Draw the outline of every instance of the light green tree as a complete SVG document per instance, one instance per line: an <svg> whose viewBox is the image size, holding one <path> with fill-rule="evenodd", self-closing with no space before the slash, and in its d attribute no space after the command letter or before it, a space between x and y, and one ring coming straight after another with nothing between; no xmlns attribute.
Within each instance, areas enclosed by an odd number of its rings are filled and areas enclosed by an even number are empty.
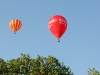
<svg viewBox="0 0 100 75"><path fill-rule="evenodd" d="M94 68L90 69L89 67L88 74L89 75L100 75L100 72Z"/></svg>

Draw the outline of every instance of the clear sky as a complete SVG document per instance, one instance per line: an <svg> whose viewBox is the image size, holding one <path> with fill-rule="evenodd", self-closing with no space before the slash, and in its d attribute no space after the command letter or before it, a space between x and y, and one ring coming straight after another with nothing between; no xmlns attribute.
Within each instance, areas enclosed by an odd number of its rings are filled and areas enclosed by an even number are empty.
<svg viewBox="0 0 100 75"><path fill-rule="evenodd" d="M87 72L88 68L95 68L100 71L100 25L100 0L43 0L18 0L1 0L0 3L0 58L3 58L5 61L8 60L19 57L21 53L26 54L31 54L29 55L33 58L36 58L38 54L41 56L46 57L49 55L56 57L61 62L65 62L63 63L67 66L70 66L75 75L87 75ZM54 37L51 33L48 28L48 22L49 18L57 14L64 16L67 20L68 22L68 28L64 35L61 38L61 42L59 43L57 42L57 38ZM11 30L10 30L8 25L11 20L16 18L21 20L23 25L20 31L17 32L15 36Z"/></svg>

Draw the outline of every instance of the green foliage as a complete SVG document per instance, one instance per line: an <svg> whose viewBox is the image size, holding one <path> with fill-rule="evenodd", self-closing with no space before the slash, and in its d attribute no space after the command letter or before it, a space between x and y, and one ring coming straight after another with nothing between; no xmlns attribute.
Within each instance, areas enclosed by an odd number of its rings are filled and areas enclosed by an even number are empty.
<svg viewBox="0 0 100 75"><path fill-rule="evenodd" d="M59 62L55 57L50 56L46 57L42 57L38 55L36 59L31 58L27 53L27 55L25 54L21 54L21 57L20 57L16 59L12 59L6 62L2 59L0 59L0 75L71 75L72 72L71 72L70 68L65 66L64 64Z"/></svg>
<svg viewBox="0 0 100 75"><path fill-rule="evenodd" d="M95 69L96 68L90 69L89 67L88 74L89 75L100 75L100 72Z"/></svg>

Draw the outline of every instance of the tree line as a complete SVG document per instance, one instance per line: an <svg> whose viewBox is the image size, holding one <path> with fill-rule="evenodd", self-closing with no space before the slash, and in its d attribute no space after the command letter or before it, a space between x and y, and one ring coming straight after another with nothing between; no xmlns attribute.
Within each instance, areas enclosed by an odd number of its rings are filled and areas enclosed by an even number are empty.
<svg viewBox="0 0 100 75"><path fill-rule="evenodd" d="M63 62L59 62L59 60L52 56L44 57L38 55L37 58L33 59L35 58L31 58L29 54L21 54L21 56L19 58L15 59L13 59L5 61L1 58L0 59L0 75L73 75L75 74L71 71L70 67L66 67ZM88 75L100 75L99 71L95 70L95 68L91 69L88 70Z"/></svg>

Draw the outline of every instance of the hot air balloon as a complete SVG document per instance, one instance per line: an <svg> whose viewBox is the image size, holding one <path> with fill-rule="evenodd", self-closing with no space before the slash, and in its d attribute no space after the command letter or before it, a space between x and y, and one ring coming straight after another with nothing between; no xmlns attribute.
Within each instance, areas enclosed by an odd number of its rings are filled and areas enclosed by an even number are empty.
<svg viewBox="0 0 100 75"><path fill-rule="evenodd" d="M63 34L64 34L67 29L68 23L67 25L67 21L63 16L59 15L54 15L56 16L52 16L49 20L48 23L48 27L52 34L57 38L58 38L58 42L60 42L60 39Z"/></svg>
<svg viewBox="0 0 100 75"><path fill-rule="evenodd" d="M21 21L17 19L14 19L10 21L9 25L10 29L14 32L15 35L17 31L21 29L22 25Z"/></svg>

